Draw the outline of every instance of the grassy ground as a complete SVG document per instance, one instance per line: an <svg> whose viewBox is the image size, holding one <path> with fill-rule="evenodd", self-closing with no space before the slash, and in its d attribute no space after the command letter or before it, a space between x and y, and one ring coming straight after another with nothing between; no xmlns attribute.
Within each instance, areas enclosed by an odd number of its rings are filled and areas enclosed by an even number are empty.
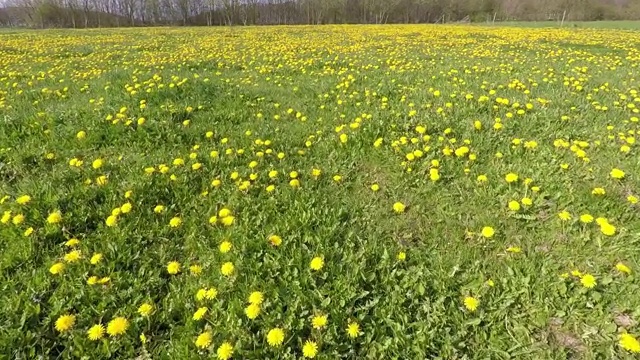
<svg viewBox="0 0 640 360"><path fill-rule="evenodd" d="M551 28L557 28L561 27L570 28L605 29L640 30L640 21L568 21L563 24L558 21L509 21L507 22L497 22L496 26L512 26L521 27L544 28L548 27Z"/></svg>
<svg viewBox="0 0 640 360"><path fill-rule="evenodd" d="M150 29L32 32L0 35L0 199L0 358L190 358L289 359L302 357L360 359L502 359L631 358L640 348L638 278L640 236L638 134L640 36L634 33L421 25L417 26L325 26L321 27Z"/></svg>

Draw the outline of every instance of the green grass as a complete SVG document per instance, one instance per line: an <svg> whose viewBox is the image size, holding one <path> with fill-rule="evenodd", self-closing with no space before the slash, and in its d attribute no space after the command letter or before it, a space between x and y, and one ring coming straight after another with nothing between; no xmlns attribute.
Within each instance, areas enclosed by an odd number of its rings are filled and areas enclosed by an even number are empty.
<svg viewBox="0 0 640 360"><path fill-rule="evenodd" d="M500 359L633 358L618 342L624 332L638 337L640 224L638 208L640 163L637 159L639 34L615 31L412 25L408 26L359 26L137 29L0 34L0 216L0 358L212 358L223 341L233 345L235 359L301 359L306 340L316 342L318 359ZM130 322L125 334L93 341L86 336L89 327L124 317ZM263 292L260 315L251 321L245 314L251 292ZM285 330L282 346L269 346L266 335L276 327ZM75 315L74 326L62 332L56 321L65 314ZM198 289L217 289L216 299L197 300ZM194 342L203 333L211 334L211 345L199 349ZM231 226L223 225L220 210L229 209L235 218ZM326 327L313 328L313 317L327 315ZM137 312L143 302L155 309L147 318ZM357 322L360 336L351 339L345 329ZM205 305L209 310L202 320L193 320L194 312ZM48 215L59 209L62 221L48 224ZM309 267L316 256L325 264L318 272ZM173 260L182 266L178 275L167 272ZM583 214L591 214L602 225L580 221ZM230 277L221 272L226 262L235 265ZM480 302L474 312L464 305L472 298ZM625 171L622 180L611 177L613 168ZM280 247L270 244L272 234L283 238ZM50 273L55 263L65 264L62 273ZM224 240L233 244L229 252L219 251ZM397 201L407 206L401 214L393 211ZM298 172L299 187L292 186L292 171ZM519 175L515 183L504 180L510 172ZM89 260L99 252L104 258L95 265ZM483 236L485 226L496 230L492 237ZM189 270L195 264L203 269L198 277ZM27 204L16 203L23 194L32 198ZM181 219L180 227L169 226L174 216Z"/></svg>
<svg viewBox="0 0 640 360"><path fill-rule="evenodd" d="M636 30L640 29L640 21L619 20L619 21L604 20L602 21L565 21L563 24L559 21L514 21L496 22L495 25L500 26L531 27L529 28L560 28L561 26L565 28L575 28L598 29L609 29L632 30Z"/></svg>

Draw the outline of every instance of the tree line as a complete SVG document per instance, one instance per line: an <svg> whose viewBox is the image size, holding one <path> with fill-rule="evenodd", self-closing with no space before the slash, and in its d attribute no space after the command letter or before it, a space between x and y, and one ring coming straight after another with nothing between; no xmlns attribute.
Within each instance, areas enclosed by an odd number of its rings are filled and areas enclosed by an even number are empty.
<svg viewBox="0 0 640 360"><path fill-rule="evenodd" d="M59 27L72 28L179 25L260 25L283 24L340 24L361 23L365 24L408 23L489 22L511 20L561 21L600 20L640 20L640 0L0 0L0 26L44 28Z"/></svg>

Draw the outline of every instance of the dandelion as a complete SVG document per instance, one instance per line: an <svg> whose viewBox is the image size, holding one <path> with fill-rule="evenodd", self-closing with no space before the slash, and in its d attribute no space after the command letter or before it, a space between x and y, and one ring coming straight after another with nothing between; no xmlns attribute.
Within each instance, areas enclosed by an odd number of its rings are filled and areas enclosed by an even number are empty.
<svg viewBox="0 0 640 360"><path fill-rule="evenodd" d="M223 241L220 245L219 247L219 251L222 253L228 253L232 248L232 243L228 241Z"/></svg>
<svg viewBox="0 0 640 360"><path fill-rule="evenodd" d="M47 220L48 223L51 224L56 224L62 221L62 213L58 210L53 212L52 212L48 215Z"/></svg>
<svg viewBox="0 0 640 360"><path fill-rule="evenodd" d="M315 257L311 260L310 264L310 268L315 271L318 271L322 269L324 265L324 260L320 257Z"/></svg>
<svg viewBox="0 0 640 360"><path fill-rule="evenodd" d="M398 253L396 258L397 258L398 261L404 261L406 258L406 253L401 251L401 252Z"/></svg>
<svg viewBox="0 0 640 360"><path fill-rule="evenodd" d="M19 205L24 205L28 204L31 200L31 197L28 195L22 195L16 199L16 203L21 204Z"/></svg>
<svg viewBox="0 0 640 360"><path fill-rule="evenodd" d="M307 340L304 345L302 350L304 358L314 358L317 354L318 350L318 346L315 342L308 340Z"/></svg>
<svg viewBox="0 0 640 360"><path fill-rule="evenodd" d="M144 303L138 308L138 312L141 316L146 317L150 316L154 309L152 305L148 303Z"/></svg>
<svg viewBox="0 0 640 360"><path fill-rule="evenodd" d="M580 214L579 220L583 223L587 224L588 223L592 223L594 220L593 216L589 214L582 214L581 216Z"/></svg>
<svg viewBox="0 0 640 360"><path fill-rule="evenodd" d="M264 299L263 293L258 291L254 291L249 295L248 302L251 304L260 305L263 303Z"/></svg>
<svg viewBox="0 0 640 360"><path fill-rule="evenodd" d="M103 256L101 253L96 253L91 257L90 262L92 265L96 265L97 264L102 260Z"/></svg>
<svg viewBox="0 0 640 360"><path fill-rule="evenodd" d="M67 314L61 316L56 320L55 325L55 329L59 332L65 332L71 329L74 325L76 320L76 316Z"/></svg>
<svg viewBox="0 0 640 360"><path fill-rule="evenodd" d="M531 198L525 197L521 199L521 203L526 206L531 206L533 202Z"/></svg>
<svg viewBox="0 0 640 360"><path fill-rule="evenodd" d="M312 322L313 328L317 329L321 329L326 326L328 320L326 315L317 315L312 318Z"/></svg>
<svg viewBox="0 0 640 360"><path fill-rule="evenodd" d="M393 204L393 208L394 212L398 213L399 214L404 212L406 207L403 203L399 202L397 202Z"/></svg>
<svg viewBox="0 0 640 360"><path fill-rule="evenodd" d="M123 214L129 213L130 212L132 208L132 204L128 202L124 204L123 204L120 209Z"/></svg>
<svg viewBox="0 0 640 360"><path fill-rule="evenodd" d="M208 308L206 307L201 307L199 308L198 308L194 314L193 313L192 319L197 321L202 319L206 314L208 312Z"/></svg>
<svg viewBox="0 0 640 360"><path fill-rule="evenodd" d="M199 265L191 265L189 268L190 273L194 276L199 276L202 272L202 267Z"/></svg>
<svg viewBox="0 0 640 360"><path fill-rule="evenodd" d="M514 173L508 173L505 177L505 181L508 183L512 183L518 181L518 175Z"/></svg>
<svg viewBox="0 0 640 360"><path fill-rule="evenodd" d="M56 275L62 273L65 267L66 266L62 263L59 262L54 264L50 267L49 271L51 274Z"/></svg>
<svg viewBox="0 0 640 360"><path fill-rule="evenodd" d="M508 203L508 206L510 210L515 212L520 210L521 207L519 202L514 200L513 200Z"/></svg>
<svg viewBox="0 0 640 360"><path fill-rule="evenodd" d="M104 326L101 324L96 324L91 327L87 332L87 336L89 340L95 341L99 340L104 337L105 330Z"/></svg>
<svg viewBox="0 0 640 360"><path fill-rule="evenodd" d="M620 262L616 264L615 267L619 272L626 274L631 274L631 269L626 265Z"/></svg>
<svg viewBox="0 0 640 360"><path fill-rule="evenodd" d="M267 337L267 341L270 346L274 347L278 347L283 343L284 339L284 331L280 328L273 328L268 332Z"/></svg>
<svg viewBox="0 0 640 360"><path fill-rule="evenodd" d="M608 223L609 222L605 222L601 224L600 225L600 229L602 233L603 234L607 236L611 236L615 235L616 231L616 227L615 226Z"/></svg>
<svg viewBox="0 0 640 360"><path fill-rule="evenodd" d="M63 259L68 263L70 263L77 262L81 257L81 251L79 250L74 250L64 255Z"/></svg>
<svg viewBox="0 0 640 360"><path fill-rule="evenodd" d="M612 178L617 179L621 179L625 177L625 172L619 169L615 168L611 170L610 175Z"/></svg>
<svg viewBox="0 0 640 360"><path fill-rule="evenodd" d="M597 282L595 277L589 274L585 274L581 277L580 281L583 287L590 289L595 287L597 284Z"/></svg>
<svg viewBox="0 0 640 360"><path fill-rule="evenodd" d="M228 276L232 275L234 271L234 267L233 263L229 262L225 262L221 267L221 272L224 276Z"/></svg>
<svg viewBox="0 0 640 360"><path fill-rule="evenodd" d="M107 334L108 334L112 337L116 337L116 336L124 334L127 330L129 326L129 322L126 318L122 317L116 317L108 323L107 328Z"/></svg>
<svg viewBox="0 0 640 360"><path fill-rule="evenodd" d="M259 305L255 304L250 304L244 310L247 317L252 320L258 317L261 311L261 309Z"/></svg>
<svg viewBox="0 0 640 360"><path fill-rule="evenodd" d="M106 226L110 227L114 227L116 225L117 221L117 216L113 215L109 215L105 221Z"/></svg>
<svg viewBox="0 0 640 360"><path fill-rule="evenodd" d="M158 213L162 213L165 209L166 208L162 205L159 205L155 206L153 210L154 212L160 214Z"/></svg>
<svg viewBox="0 0 640 360"><path fill-rule="evenodd" d="M468 311L472 312L476 311L477 308L479 304L479 300L473 297L468 296L464 298L464 305L465 307Z"/></svg>
<svg viewBox="0 0 640 360"><path fill-rule="evenodd" d="M233 225L234 221L235 221L235 217L233 216L228 216L221 218L221 223L225 226L229 226Z"/></svg>
<svg viewBox="0 0 640 360"><path fill-rule="evenodd" d="M174 275L178 274L181 270L181 266L179 262L175 261L172 261L167 264L167 272L172 275Z"/></svg>
<svg viewBox="0 0 640 360"><path fill-rule="evenodd" d="M633 336L627 333L623 333L622 335L621 333L619 340L619 344L623 349L633 353L640 353L640 342Z"/></svg>
<svg viewBox="0 0 640 360"><path fill-rule="evenodd" d="M175 228L179 227L182 223L182 220L178 217L173 217L170 221L169 223L170 227Z"/></svg>
<svg viewBox="0 0 640 360"><path fill-rule="evenodd" d="M216 298L218 293L216 288L210 288L206 291L205 296L205 298L209 300L212 300Z"/></svg>
<svg viewBox="0 0 640 360"><path fill-rule="evenodd" d="M198 336L195 341L195 345L199 348L204 349L210 346L210 345L212 341L212 335L210 331L206 331L198 335Z"/></svg>
<svg viewBox="0 0 640 360"><path fill-rule="evenodd" d="M484 226L481 232L482 236L486 238L490 238L494 236L495 232L495 231L492 227L486 226Z"/></svg>
<svg viewBox="0 0 640 360"><path fill-rule="evenodd" d="M564 210L558 214L558 217L563 221L567 221L571 219L571 215L568 211Z"/></svg>
<svg viewBox="0 0 640 360"><path fill-rule="evenodd" d="M358 323L352 322L353 323L349 323L346 330L347 333L350 338L355 338L359 336L360 334L360 327Z"/></svg>
<svg viewBox="0 0 640 360"><path fill-rule="evenodd" d="M282 243L282 239L280 236L276 235L272 235L270 236L269 236L268 240L271 245L276 246L276 247L281 245Z"/></svg>
<svg viewBox="0 0 640 360"><path fill-rule="evenodd" d="M223 342L218 348L216 352L217 356L218 359L223 360L227 360L231 358L234 350L232 345L228 342Z"/></svg>

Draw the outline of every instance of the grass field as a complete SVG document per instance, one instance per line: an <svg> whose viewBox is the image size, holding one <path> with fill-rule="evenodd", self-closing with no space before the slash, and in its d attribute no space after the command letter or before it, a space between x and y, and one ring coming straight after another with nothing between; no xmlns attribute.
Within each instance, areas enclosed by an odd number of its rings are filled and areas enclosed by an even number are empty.
<svg viewBox="0 0 640 360"><path fill-rule="evenodd" d="M27 32L0 34L0 359L54 358L223 359L557 359L634 358L640 350L640 281L640 159L637 138L639 132L640 33L575 29L544 29L418 25L412 26L359 26L145 29Z"/></svg>
<svg viewBox="0 0 640 360"><path fill-rule="evenodd" d="M567 29L575 28L596 29L609 29L632 30L640 30L640 21L567 21L562 24L560 21L507 21L505 22L496 22L495 25L500 26L532 27L535 28L559 28L561 27Z"/></svg>

